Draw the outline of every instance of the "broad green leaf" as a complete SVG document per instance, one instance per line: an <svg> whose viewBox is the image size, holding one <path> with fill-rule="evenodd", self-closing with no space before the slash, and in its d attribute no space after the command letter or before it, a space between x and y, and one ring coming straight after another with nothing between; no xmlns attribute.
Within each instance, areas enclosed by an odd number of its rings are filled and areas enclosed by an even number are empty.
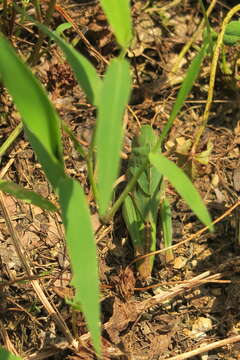
<svg viewBox="0 0 240 360"><path fill-rule="evenodd" d="M66 242L71 261L73 276L71 283L76 288L76 293L73 302L74 306L82 310L86 318L89 330L92 336L93 344L96 350L100 353L100 329L99 322L100 316L99 297L98 274L98 270L96 248L91 222L88 205L82 189L79 183L71 178L66 177L59 180L59 198L66 235Z"/></svg>
<svg viewBox="0 0 240 360"><path fill-rule="evenodd" d="M42 25L38 25L42 31L43 31L50 37L54 40L61 49L65 55L67 61L71 67L74 72L79 85L84 91L89 101L94 105L98 105L101 88L102 82L95 69L93 65L72 46L62 39L56 32L52 32Z"/></svg>
<svg viewBox="0 0 240 360"><path fill-rule="evenodd" d="M201 66L202 62L204 58L207 53L207 51L209 43L207 38L206 38L200 50L195 57L191 63L187 71L187 73L185 77L181 87L179 91L175 102L169 118L166 124L163 129L162 133L160 137L161 143L164 140L168 133L177 115L181 109L188 95L191 90L194 83L198 76Z"/></svg>
<svg viewBox="0 0 240 360"><path fill-rule="evenodd" d="M63 157L62 152L60 132L60 122L57 113L49 101L46 93L40 84L25 64L20 59L16 54L14 50L7 40L1 36L0 39L0 74L4 83L11 95L22 117L25 131L31 144L37 155L38 159L43 167L46 174L53 186L56 187L58 180L64 173Z"/></svg>
<svg viewBox="0 0 240 360"><path fill-rule="evenodd" d="M155 153L149 153L149 159L153 166L155 166L170 182L196 215L206 226L209 226L210 230L213 230L213 226L211 224L211 219L209 214L199 194L186 174L176 165L171 161L167 159L164 155Z"/></svg>
<svg viewBox="0 0 240 360"><path fill-rule="evenodd" d="M100 101L98 111L96 130L97 166L98 176L99 204L99 210L101 217L106 211L110 202L112 194L113 186L118 174L120 158L120 153L122 146L123 135L122 126L123 128L122 120L125 108L129 99L131 84L129 64L125 59L113 59L107 69L102 88Z"/></svg>
<svg viewBox="0 0 240 360"><path fill-rule="evenodd" d="M231 21L226 27L223 40L224 44L230 46L235 45L240 42L240 21L238 21L234 20L236 21Z"/></svg>
<svg viewBox="0 0 240 360"><path fill-rule="evenodd" d="M14 355L8 351L3 348L0 348L0 359L3 360L24 360L21 357Z"/></svg>
<svg viewBox="0 0 240 360"><path fill-rule="evenodd" d="M132 36L132 24L130 6L130 0L123 0L119 1L115 0L100 0L101 5L107 17L109 23L120 46L125 49L129 47Z"/></svg>
<svg viewBox="0 0 240 360"><path fill-rule="evenodd" d="M38 206L43 209L51 211L56 211L58 210L55 205L35 192L30 190L25 189L19 185L16 184L12 182L1 180L0 181L0 190L9 194L13 195L17 198L31 204Z"/></svg>

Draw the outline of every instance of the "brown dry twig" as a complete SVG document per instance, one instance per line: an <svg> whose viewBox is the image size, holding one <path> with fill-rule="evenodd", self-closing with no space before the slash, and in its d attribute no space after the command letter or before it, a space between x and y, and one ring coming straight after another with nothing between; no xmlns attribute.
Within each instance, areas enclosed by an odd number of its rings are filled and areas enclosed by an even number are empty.
<svg viewBox="0 0 240 360"><path fill-rule="evenodd" d="M183 354L168 358L168 360L181 360L188 359L194 356L204 353L208 352L211 350L221 347L238 342L240 341L240 335L235 336L231 337L221 340L215 342L208 345L203 346L197 349L187 352Z"/></svg>

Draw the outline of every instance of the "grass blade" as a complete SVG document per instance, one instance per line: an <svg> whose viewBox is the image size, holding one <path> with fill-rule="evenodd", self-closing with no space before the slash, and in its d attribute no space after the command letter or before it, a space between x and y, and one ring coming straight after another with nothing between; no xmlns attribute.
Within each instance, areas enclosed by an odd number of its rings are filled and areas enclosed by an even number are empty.
<svg viewBox="0 0 240 360"><path fill-rule="evenodd" d="M93 344L96 350L100 353L100 328L99 323L100 315L99 298L98 275L98 270L96 249L91 222L89 210L85 196L79 183L70 178L66 177L59 182L59 199L61 207L63 220L65 228L68 252L70 256L73 274L73 278L71 284L75 287L76 291L75 297L72 305L76 307L83 312L86 318L88 326L92 336Z"/></svg>
<svg viewBox="0 0 240 360"><path fill-rule="evenodd" d="M22 131L23 129L23 125L21 121L17 126L11 133L0 147L0 163L1 161L1 157L5 154L8 149L13 143L15 140L19 135Z"/></svg>
<svg viewBox="0 0 240 360"><path fill-rule="evenodd" d="M163 140L164 140L168 133L177 115L181 109L184 103L184 102L192 88L193 85L199 74L202 62L207 52L208 44L208 40L206 39L203 45L200 50L191 63L191 64L188 69L180 90L179 91L175 102L169 118L161 133L160 138L161 144Z"/></svg>
<svg viewBox="0 0 240 360"><path fill-rule="evenodd" d="M4 38L0 37L0 72L4 82L12 96L15 103L23 118L24 127L32 146L38 157L50 182L59 193L60 200L68 247L70 257L74 276L72 283L76 288L76 302L80 299L86 319L93 338L93 343L98 351L100 347L99 313L98 288L98 276L97 269L96 250L90 220L89 210L82 190L79 184L71 179L65 176L61 145L60 130L60 122L56 112L49 101L45 92L38 82L33 76L25 64L19 59L10 45ZM78 221L81 216L81 222Z"/></svg>
<svg viewBox="0 0 240 360"><path fill-rule="evenodd" d="M149 159L153 166L155 166L170 182L196 215L206 226L209 226L210 230L213 230L213 226L211 224L211 219L207 209L204 204L199 194L188 177L179 167L169 160L162 154L150 153L149 155Z"/></svg>
<svg viewBox="0 0 240 360"><path fill-rule="evenodd" d="M58 210L54 204L49 201L33 191L25 189L22 187L12 182L1 180L0 181L0 190L7 193L12 195L21 200L25 201L26 203L30 203L34 205L38 206L43 209L50 211L56 211Z"/></svg>
<svg viewBox="0 0 240 360"><path fill-rule="evenodd" d="M13 354L3 348L0 348L0 359L3 360L24 360L19 356L13 355Z"/></svg>
<svg viewBox="0 0 240 360"><path fill-rule="evenodd" d="M83 56L70 45L65 41L55 32L50 31L46 27L42 25L38 25L42 31L44 31L48 36L54 40L61 49L65 55L67 61L71 67L74 72L79 85L84 91L89 101L94 105L98 105L98 99L99 99L102 82L95 69L93 65Z"/></svg>
<svg viewBox="0 0 240 360"><path fill-rule="evenodd" d="M130 4L129 0L114 1L110 0L100 0L101 5L107 17L109 23L120 46L125 49L129 47L132 36L132 24L130 8Z"/></svg>
<svg viewBox="0 0 240 360"><path fill-rule="evenodd" d="M96 131L97 165L98 172L99 206L99 212L102 217L104 215L109 205L111 199L113 186L118 174L120 158L120 153L122 146L123 133L122 128L122 119L129 97L131 84L129 64L125 59L114 59L109 65L105 76L101 93L101 100L99 104L99 108L97 120Z"/></svg>
<svg viewBox="0 0 240 360"><path fill-rule="evenodd" d="M58 179L64 174L64 170L60 131L60 122L57 113L49 101L46 93L38 81L34 77L28 68L18 57L13 49L5 38L0 37L0 72L4 83L11 95L21 115L25 130L33 148L37 155L38 159L42 165L53 187L57 186Z"/></svg>

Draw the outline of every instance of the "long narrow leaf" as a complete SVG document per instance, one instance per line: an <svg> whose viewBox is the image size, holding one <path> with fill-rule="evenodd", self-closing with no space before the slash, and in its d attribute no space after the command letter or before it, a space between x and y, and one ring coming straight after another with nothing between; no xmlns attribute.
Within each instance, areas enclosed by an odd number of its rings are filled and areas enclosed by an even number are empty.
<svg viewBox="0 0 240 360"><path fill-rule="evenodd" d="M22 187L14 183L7 181L0 180L0 190L9 194L13 195L17 198L31 204L38 206L43 209L51 211L56 211L58 210L54 204L49 201L33 191L25 189Z"/></svg>
<svg viewBox="0 0 240 360"><path fill-rule="evenodd" d="M13 355L13 354L3 348L0 348L0 359L3 360L24 360L19 356Z"/></svg>
<svg viewBox="0 0 240 360"><path fill-rule="evenodd" d="M111 200L113 185L118 174L123 135L122 126L122 120L125 108L129 99L131 83L129 64L125 59L113 59L108 68L105 76L101 93L101 100L99 104L99 108L97 120L96 137L97 159L99 198L99 210L101 217L105 213Z"/></svg>
<svg viewBox="0 0 240 360"><path fill-rule="evenodd" d="M96 350L100 353L100 331L99 322L100 316L99 299L98 276L98 272L96 248L93 233L88 205L82 189L79 183L70 178L66 177L59 182L59 197L66 234L68 252L70 256L73 275L72 284L76 290L75 297L73 301L73 305L82 310L86 318L88 326L92 336L93 344Z"/></svg>
<svg viewBox="0 0 240 360"><path fill-rule="evenodd" d="M59 36L56 32L52 32L42 25L38 25L42 31L43 31L56 42L61 49L64 53L68 63L72 68L74 72L79 85L84 91L89 101L94 105L98 105L98 101L100 93L102 82L95 69L93 65L83 56L70 45Z"/></svg>
<svg viewBox="0 0 240 360"><path fill-rule="evenodd" d="M160 172L165 176L174 187L196 215L205 225L210 227L210 230L213 230L213 226L211 224L211 219L209 214L199 194L188 177L179 167L169 160L162 154L150 153L149 155L149 159L153 166L155 166L158 170Z"/></svg>
<svg viewBox="0 0 240 360"><path fill-rule="evenodd" d="M49 101L46 93L40 84L25 64L20 59L16 54L12 47L6 39L0 36L0 74L5 85L12 96L15 103L22 117L25 131L31 144L37 155L38 159L42 165L47 176L54 187L56 187L58 180L64 173L63 159L60 134L60 122L57 113Z"/></svg>
<svg viewBox="0 0 240 360"><path fill-rule="evenodd" d="M132 25L130 7L130 0L123 0L119 1L115 0L100 0L101 5L107 17L109 23L112 28L118 42L122 47L126 49L129 47L132 36Z"/></svg>
<svg viewBox="0 0 240 360"><path fill-rule="evenodd" d="M96 252L87 204L82 190L79 184L65 176L61 145L59 119L56 113L48 99L46 94L38 82L33 76L28 68L16 55L12 48L5 39L0 37L0 72L4 82L12 96L23 118L24 127L29 139L48 178L54 187L59 193L69 252L74 273L73 284L76 288L76 301L80 300L82 304L83 309L88 325L93 337L93 343L98 351L100 347L99 314L98 289L98 282ZM79 223L79 217L81 217L81 223Z"/></svg>
<svg viewBox="0 0 240 360"><path fill-rule="evenodd" d="M181 109L188 95L191 90L194 83L198 76L201 66L203 60L207 52L207 49L209 44L207 38L206 38L203 45L191 63L187 71L187 73L185 77L181 87L179 91L175 102L169 118L164 128L160 137L161 142L164 140L168 133L177 115Z"/></svg>

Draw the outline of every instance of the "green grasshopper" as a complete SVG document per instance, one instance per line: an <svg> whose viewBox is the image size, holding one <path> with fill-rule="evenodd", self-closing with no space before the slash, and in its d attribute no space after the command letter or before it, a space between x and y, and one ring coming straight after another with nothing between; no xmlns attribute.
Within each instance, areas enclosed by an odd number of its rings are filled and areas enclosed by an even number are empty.
<svg viewBox="0 0 240 360"><path fill-rule="evenodd" d="M132 241L136 257L143 255L156 250L156 239L158 214L161 198L161 192L163 184L163 177L161 173L148 162L147 163L146 168L139 178L133 192L126 197L123 206L123 217ZM130 156L127 174L130 177L134 176L148 156L149 153L156 144L158 139L150 125L146 125L142 127L141 132L133 141L132 148L132 152ZM154 256L150 256L138 261L137 266L138 270L142 279L150 278L153 266Z"/></svg>

